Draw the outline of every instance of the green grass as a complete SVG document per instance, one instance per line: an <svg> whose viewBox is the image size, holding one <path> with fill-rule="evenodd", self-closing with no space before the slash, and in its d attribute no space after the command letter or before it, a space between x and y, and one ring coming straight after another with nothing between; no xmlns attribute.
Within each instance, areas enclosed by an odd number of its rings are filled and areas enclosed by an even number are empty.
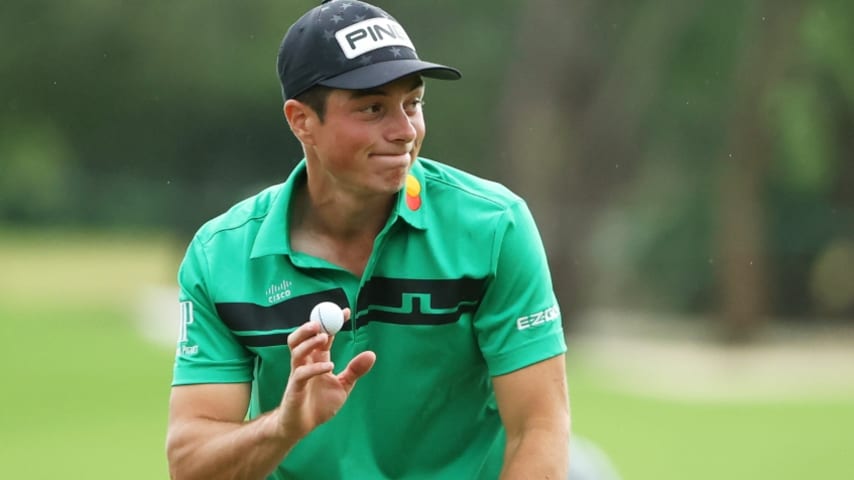
<svg viewBox="0 0 854 480"><path fill-rule="evenodd" d="M172 355L171 348L148 345L133 329L136 295L146 284L171 282L181 253L170 242L158 237L24 234L6 235L0 234L0 362L3 366L4 395L0 396L0 464L3 478L167 479L164 445ZM802 396L797 400L704 402L671 401L625 392L613 380L586 365L584 358L570 357L569 371L575 431L602 446L626 480L710 479L854 479L854 398L833 398Z"/></svg>
<svg viewBox="0 0 854 480"><path fill-rule="evenodd" d="M774 402L737 402L711 403L670 401L628 394L615 389L606 378L598 378L595 372L586 371L571 364L570 371L574 431L593 440L607 452L625 479L792 479L812 478L826 480L854 478L854 398L820 398L792 401L784 399Z"/></svg>
<svg viewBox="0 0 854 480"><path fill-rule="evenodd" d="M30 232L10 234L0 234L0 363L3 367L4 393L0 399L0 477L36 479L75 478L98 479L147 479L168 478L164 450L172 350L145 343L132 327L140 289L152 283L164 283L174 276L172 261L175 254L167 239L155 236L84 235L61 232Z"/></svg>
<svg viewBox="0 0 854 480"><path fill-rule="evenodd" d="M3 376L7 391L2 400L3 418L0 422L0 462L6 478L52 479L57 478L110 478L139 479L168 478L163 449L170 376L171 352L145 344L128 326L126 314L119 310L53 308L14 309L0 308L3 341L0 361L6 370Z"/></svg>

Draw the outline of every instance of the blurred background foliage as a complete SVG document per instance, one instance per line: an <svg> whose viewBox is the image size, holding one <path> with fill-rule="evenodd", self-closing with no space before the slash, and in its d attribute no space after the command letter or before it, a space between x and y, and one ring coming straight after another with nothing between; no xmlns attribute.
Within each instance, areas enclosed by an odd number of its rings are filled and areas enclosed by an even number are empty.
<svg viewBox="0 0 854 480"><path fill-rule="evenodd" d="M850 323L854 313L854 118L853 3L833 0L712 1L471 0L404 2L378 1L405 25L423 57L459 67L465 74L461 82L430 82L426 111L429 132L423 154L503 182L528 199L542 230L568 325L585 309L602 306L697 314L712 321L722 338L735 341L754 339L769 321ZM5 1L0 9L0 221L9 226L121 227L172 231L182 243L204 221L263 186L282 181L302 154L284 122L274 64L278 44L288 24L315 1L198 2L56 1Z"/></svg>

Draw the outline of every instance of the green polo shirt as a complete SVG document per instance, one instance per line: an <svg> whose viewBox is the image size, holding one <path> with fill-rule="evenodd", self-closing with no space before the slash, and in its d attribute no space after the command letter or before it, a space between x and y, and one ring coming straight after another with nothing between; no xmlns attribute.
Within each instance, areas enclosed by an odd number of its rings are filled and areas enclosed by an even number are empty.
<svg viewBox="0 0 854 480"><path fill-rule="evenodd" d="M252 382L250 419L279 406L289 373L290 359L286 335L308 320L312 306L327 299L352 309L353 317L337 335L330 354L338 372L359 352L373 350L377 359L373 370L360 380L339 413L297 444L270 479L495 479L502 465L504 435L490 379L560 354L566 350L560 317L540 236L525 202L504 187L425 158L418 158L389 220L377 238L362 278L327 261L290 249L288 211L295 187L305 182L305 165L302 161L283 184L268 188L205 224L193 238L179 272L182 327L176 355L173 385Z"/></svg>

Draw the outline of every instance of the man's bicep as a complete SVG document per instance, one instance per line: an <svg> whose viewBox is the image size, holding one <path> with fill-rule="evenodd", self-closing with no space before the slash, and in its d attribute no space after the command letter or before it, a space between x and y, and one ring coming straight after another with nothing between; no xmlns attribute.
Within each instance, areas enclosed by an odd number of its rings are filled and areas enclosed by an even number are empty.
<svg viewBox="0 0 854 480"><path fill-rule="evenodd" d="M221 383L219 384L198 384L175 386L171 390L166 448L172 478L188 476L190 472L208 472L204 475L209 476L213 454L199 452L221 452L223 442L228 442L228 434L241 428L249 404L250 390L250 383Z"/></svg>
<svg viewBox="0 0 854 480"><path fill-rule="evenodd" d="M565 369L565 356L561 354L506 374L493 377L493 384L499 412L509 436L531 427L547 427L568 428L569 414L568 396Z"/></svg>
<svg viewBox="0 0 854 480"><path fill-rule="evenodd" d="M169 410L169 419L170 427L182 422L203 419L235 423L242 422L245 418L248 408L250 396L250 383L222 383L220 384L200 384L173 386L171 392Z"/></svg>

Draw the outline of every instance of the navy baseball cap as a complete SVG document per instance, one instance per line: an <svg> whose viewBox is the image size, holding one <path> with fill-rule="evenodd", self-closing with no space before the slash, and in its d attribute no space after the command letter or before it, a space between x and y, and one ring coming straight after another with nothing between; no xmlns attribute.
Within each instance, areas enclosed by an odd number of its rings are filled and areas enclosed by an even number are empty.
<svg viewBox="0 0 854 480"><path fill-rule="evenodd" d="M433 78L455 80L462 76L456 68L420 60L413 44L401 25L390 15L378 7L356 0L326 0L320 5L307 12L290 27L283 39L278 52L277 69L284 99L291 99L316 85L353 90L373 88L414 73Z"/></svg>

